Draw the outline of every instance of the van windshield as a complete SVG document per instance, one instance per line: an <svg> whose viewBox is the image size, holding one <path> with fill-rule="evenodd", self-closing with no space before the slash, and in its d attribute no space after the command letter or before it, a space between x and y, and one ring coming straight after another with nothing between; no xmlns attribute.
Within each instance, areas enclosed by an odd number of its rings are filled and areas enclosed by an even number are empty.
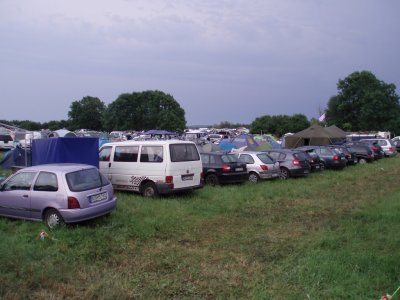
<svg viewBox="0 0 400 300"><path fill-rule="evenodd" d="M171 159L172 162L196 161L200 160L200 157L197 148L195 144L187 143L189 144L170 144L169 147L170 147Z"/></svg>

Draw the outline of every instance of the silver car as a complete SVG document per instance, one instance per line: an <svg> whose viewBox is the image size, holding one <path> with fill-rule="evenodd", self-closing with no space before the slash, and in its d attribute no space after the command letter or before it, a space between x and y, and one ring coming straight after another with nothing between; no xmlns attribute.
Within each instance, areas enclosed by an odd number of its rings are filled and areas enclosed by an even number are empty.
<svg viewBox="0 0 400 300"><path fill-rule="evenodd" d="M0 216L38 221L44 221L49 228L53 228L61 225L65 223L74 223L79 222L109 214L116 207L117 199L114 194L112 186L110 183L95 167L82 164L48 164L24 168L11 175L0 184Z"/></svg>
<svg viewBox="0 0 400 300"><path fill-rule="evenodd" d="M384 152L384 155L387 157L394 156L397 154L397 150L396 145L392 140L384 138L372 138L368 139L363 139L359 141L366 141L371 143L375 143L381 147Z"/></svg>
<svg viewBox="0 0 400 300"><path fill-rule="evenodd" d="M279 163L269 156L267 153L263 152L244 151L237 153L237 155L240 161L246 163L247 170L248 174L248 180L253 183L257 183L259 179L267 179L278 178L280 174L280 168Z"/></svg>

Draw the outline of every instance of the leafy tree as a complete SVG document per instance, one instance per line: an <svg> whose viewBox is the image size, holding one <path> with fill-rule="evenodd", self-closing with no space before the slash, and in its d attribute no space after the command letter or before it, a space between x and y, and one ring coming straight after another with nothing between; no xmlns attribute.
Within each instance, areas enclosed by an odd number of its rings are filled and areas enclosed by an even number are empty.
<svg viewBox="0 0 400 300"><path fill-rule="evenodd" d="M284 115L271 116L267 115L255 119L250 126L250 131L253 133L269 133L279 137L288 132L297 132L302 130L310 126L310 122L308 121L306 116L302 114L296 114L292 116Z"/></svg>
<svg viewBox="0 0 400 300"><path fill-rule="evenodd" d="M71 123L73 129L83 128L87 129L100 130L102 129L102 120L104 112L106 108L105 104L98 98L89 96L87 96L78 101L72 102L68 116Z"/></svg>
<svg viewBox="0 0 400 300"><path fill-rule="evenodd" d="M246 128L250 126L247 124L236 123L232 123L227 121L220 122L222 123L212 125L211 127L218 128L237 128L244 127Z"/></svg>
<svg viewBox="0 0 400 300"><path fill-rule="evenodd" d="M363 130L374 131L382 130L397 131L400 129L399 123L400 115L399 97L396 93L396 86L393 84L388 84L376 78L376 76L367 70L360 72L354 72L344 79L339 81L337 85L338 90L338 94L330 98L326 114L326 121L328 125L337 125L345 130L354 131L359 131Z"/></svg>
<svg viewBox="0 0 400 300"><path fill-rule="evenodd" d="M160 129L175 131L183 131L186 125L185 114L184 110L180 107L179 103L170 95L159 91L146 91L142 92L137 92L121 94L117 99L108 106L104 115L104 121L105 127L109 130L137 130Z"/></svg>
<svg viewBox="0 0 400 300"><path fill-rule="evenodd" d="M60 129L65 129L72 130L71 122L67 120L61 120L59 121L55 120L51 120L51 121L43 123L41 127L44 129L48 129L52 131L54 131Z"/></svg>

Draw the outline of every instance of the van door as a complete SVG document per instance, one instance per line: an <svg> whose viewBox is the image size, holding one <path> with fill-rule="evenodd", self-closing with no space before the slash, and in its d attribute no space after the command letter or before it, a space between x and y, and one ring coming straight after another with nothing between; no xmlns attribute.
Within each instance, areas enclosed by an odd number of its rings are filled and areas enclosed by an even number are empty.
<svg viewBox="0 0 400 300"><path fill-rule="evenodd" d="M112 151L113 147L111 146L105 146L101 148L99 155L99 168L103 175L104 175L111 181L110 175L111 159Z"/></svg>
<svg viewBox="0 0 400 300"><path fill-rule="evenodd" d="M174 188L178 189L185 188L195 187L201 185L201 174L203 169L201 160L196 145L193 143L182 144L183 143L169 144L169 152L170 156L166 171L167 175L173 176Z"/></svg>

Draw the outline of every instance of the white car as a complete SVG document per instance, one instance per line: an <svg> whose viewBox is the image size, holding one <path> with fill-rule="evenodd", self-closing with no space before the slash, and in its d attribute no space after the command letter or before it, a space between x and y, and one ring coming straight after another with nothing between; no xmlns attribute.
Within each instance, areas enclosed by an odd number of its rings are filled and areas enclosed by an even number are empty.
<svg viewBox="0 0 400 300"><path fill-rule="evenodd" d="M11 135L7 134L0 134L0 150L8 150L14 148L14 141Z"/></svg>
<svg viewBox="0 0 400 300"><path fill-rule="evenodd" d="M396 145L392 140L384 138L372 138L368 139L363 139L360 141L370 141L375 143L381 147L384 152L385 157L395 156L397 154L397 150Z"/></svg>
<svg viewBox="0 0 400 300"><path fill-rule="evenodd" d="M279 162L277 162L272 158L265 152L246 151L236 153L240 161L246 163L247 170L248 174L248 178L250 182L255 183L260 179L268 179L279 178L280 172L280 167Z"/></svg>

